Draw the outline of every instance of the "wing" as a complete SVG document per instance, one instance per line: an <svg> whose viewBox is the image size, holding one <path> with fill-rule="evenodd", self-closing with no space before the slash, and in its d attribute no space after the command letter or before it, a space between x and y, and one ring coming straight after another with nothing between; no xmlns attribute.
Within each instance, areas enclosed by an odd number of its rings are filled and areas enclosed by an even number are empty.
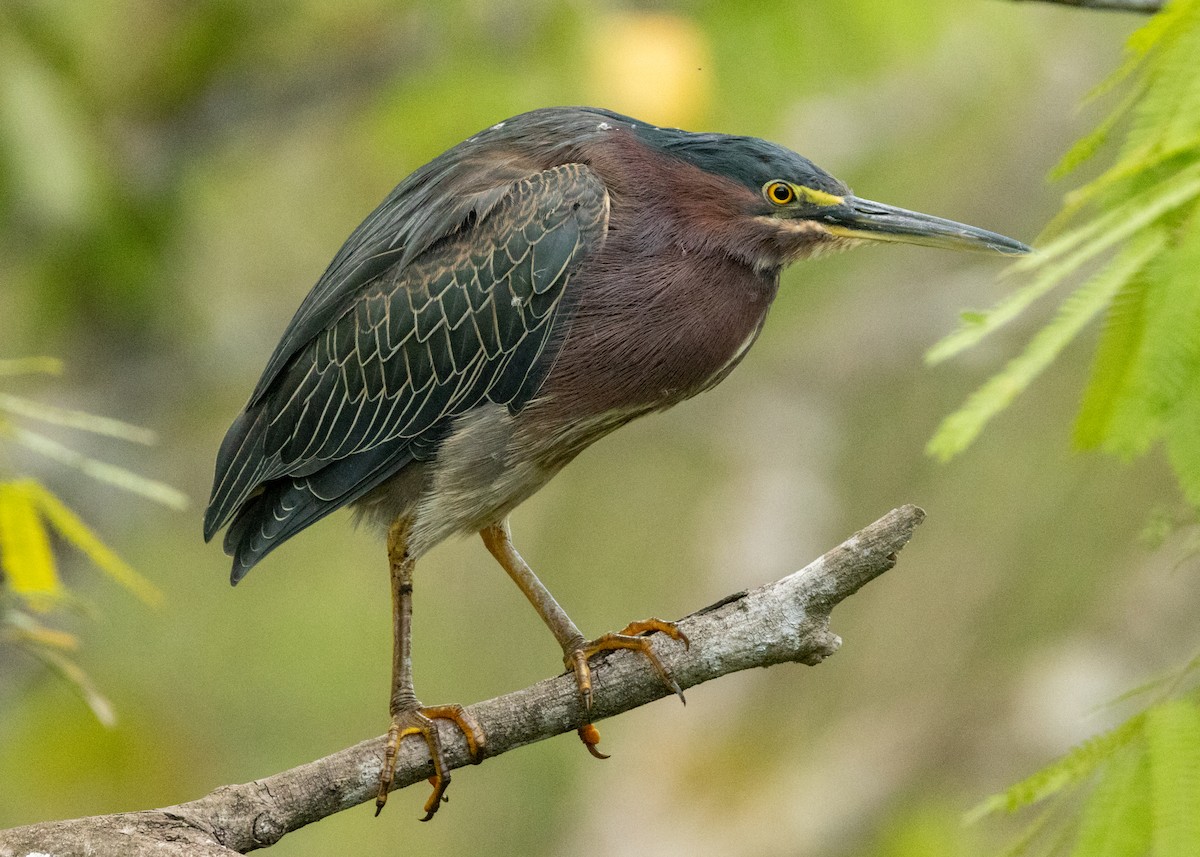
<svg viewBox="0 0 1200 857"><path fill-rule="evenodd" d="M540 168L515 155L508 158L470 148L469 141L447 151L403 180L351 234L296 312L270 359L251 397L250 404L258 402L290 360L317 335L349 308L348 298L356 297L360 290L391 271L404 268L436 242L458 230L464 224L482 221L497 203L509 193L513 184ZM480 188L480 176L486 176L486 182Z"/></svg>
<svg viewBox="0 0 1200 857"><path fill-rule="evenodd" d="M278 544L326 514L361 497L413 460L430 457L454 418L485 400L520 410L539 389L561 336L555 337L569 314L568 286L573 274L605 237L608 196L599 178L583 164L568 164L525 177L509 186L485 217L436 241L407 265L394 263L345 299L322 328L298 346L281 367L268 369L255 396L231 427L219 452L212 496L205 517L206 540L233 518L224 547L235 556L234 581Z"/></svg>

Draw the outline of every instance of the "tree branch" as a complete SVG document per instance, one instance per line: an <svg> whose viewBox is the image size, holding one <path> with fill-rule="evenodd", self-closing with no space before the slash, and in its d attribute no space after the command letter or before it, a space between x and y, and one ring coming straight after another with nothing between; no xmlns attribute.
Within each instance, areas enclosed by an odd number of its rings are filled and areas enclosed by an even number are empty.
<svg viewBox="0 0 1200 857"><path fill-rule="evenodd" d="M1124 11L1151 14L1161 11L1164 5L1164 0L1036 0L1042 2L1086 8L1105 10ZM1029 0L1014 0L1014 2L1026 2Z"/></svg>
<svg viewBox="0 0 1200 857"><path fill-rule="evenodd" d="M200 799L160 809L37 824L0 832L0 857L22 857L31 852L67 855L227 857L273 844L290 831L374 798L380 771L383 739L382 735L288 771L248 783L221 787ZM802 570L758 589L736 593L678 622L692 641L689 649L658 636L654 643L683 689L743 669L793 662L815 665L836 651L842 640L829 630L829 613L841 601L896 564L896 553L908 542L925 512L910 504L890 512ZM516 692L473 705L469 709L486 733L488 758L654 701L669 693L644 658L625 650L597 657L594 672L594 706L590 713L583 709L573 675L564 674ZM427 779L434 771L421 741L405 741L397 761L395 783L397 788ZM454 769L469 763L465 741L451 726L440 731L447 763Z"/></svg>

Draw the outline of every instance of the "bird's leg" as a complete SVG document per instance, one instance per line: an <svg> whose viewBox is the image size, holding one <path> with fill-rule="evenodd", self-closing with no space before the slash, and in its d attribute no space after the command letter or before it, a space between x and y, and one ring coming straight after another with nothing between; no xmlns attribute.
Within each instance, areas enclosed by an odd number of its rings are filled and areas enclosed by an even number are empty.
<svg viewBox="0 0 1200 857"><path fill-rule="evenodd" d="M683 694L666 665L654 650L650 638L640 635L657 630L688 646L689 640L673 623L654 618L632 623L620 632L607 634L588 642L514 547L507 519L482 530L481 536L487 548L522 591L554 635L563 650L565 666L574 672L586 708L590 709L592 702L592 677L588 661L591 656L604 651L622 648L636 650L645 655L666 686L683 699ZM586 723L580 730L580 737L595 756L595 745L599 739L594 727Z"/></svg>
<svg viewBox="0 0 1200 857"><path fill-rule="evenodd" d="M396 758L401 740L408 735L419 735L425 741L436 773L431 780L434 790L424 806L424 821L430 820L439 808L451 779L442 751L435 719L445 719L454 722L465 736L472 763L481 762L486 737L476 720L459 705L423 707L415 695L412 674L411 644L413 576L414 561L407 552L408 523L398 519L389 530L387 543L391 578L394 638L392 684L390 704L391 724L388 732L376 803L376 816L381 811L387 800L394 776Z"/></svg>

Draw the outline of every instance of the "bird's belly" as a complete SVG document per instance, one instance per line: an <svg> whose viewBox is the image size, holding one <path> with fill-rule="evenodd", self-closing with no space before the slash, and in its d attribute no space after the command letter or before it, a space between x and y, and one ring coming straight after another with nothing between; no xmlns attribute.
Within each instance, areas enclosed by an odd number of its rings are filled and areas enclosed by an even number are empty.
<svg viewBox="0 0 1200 857"><path fill-rule="evenodd" d="M471 533L497 522L541 488L586 446L636 416L619 414L555 424L540 417L555 410L545 402L536 402L515 416L503 405L483 404L457 419L430 466L420 496L411 507L410 553L417 557L450 536Z"/></svg>

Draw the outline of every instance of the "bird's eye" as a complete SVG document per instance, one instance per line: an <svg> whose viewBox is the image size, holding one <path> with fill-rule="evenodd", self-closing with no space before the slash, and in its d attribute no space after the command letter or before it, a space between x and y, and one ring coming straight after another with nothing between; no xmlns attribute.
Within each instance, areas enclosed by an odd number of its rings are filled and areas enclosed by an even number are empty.
<svg viewBox="0 0 1200 857"><path fill-rule="evenodd" d="M795 192L791 185L785 182L779 181L775 181L768 184L765 189L765 194L769 201L778 205L786 205L794 201L795 197Z"/></svg>

